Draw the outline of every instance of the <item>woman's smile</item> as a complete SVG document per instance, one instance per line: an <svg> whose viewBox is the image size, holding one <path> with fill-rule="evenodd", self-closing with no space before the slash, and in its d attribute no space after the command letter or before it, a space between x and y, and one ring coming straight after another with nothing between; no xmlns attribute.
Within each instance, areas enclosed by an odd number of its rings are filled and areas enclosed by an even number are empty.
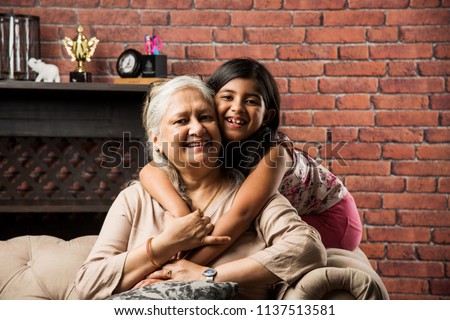
<svg viewBox="0 0 450 320"><path fill-rule="evenodd" d="M161 120L160 132L156 137L154 143L159 145L159 147L172 163L185 165L187 163L198 165L200 163L210 165L217 159L221 141L220 132L217 124L215 112L213 106L208 103L198 91L193 89L184 89L171 97L168 110Z"/></svg>
<svg viewBox="0 0 450 320"><path fill-rule="evenodd" d="M182 142L180 143L180 147L185 148L192 149L195 151L204 151L204 149L212 145L211 141L210 139L206 140L207 139L201 139L203 140L198 140L187 142Z"/></svg>

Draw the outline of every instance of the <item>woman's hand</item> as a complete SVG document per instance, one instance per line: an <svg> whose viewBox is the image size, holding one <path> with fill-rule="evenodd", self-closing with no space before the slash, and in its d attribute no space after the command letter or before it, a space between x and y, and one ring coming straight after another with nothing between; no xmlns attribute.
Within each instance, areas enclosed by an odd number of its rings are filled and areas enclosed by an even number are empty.
<svg viewBox="0 0 450 320"><path fill-rule="evenodd" d="M178 260L173 260L164 265L163 268L152 273L143 281L147 280L152 281L162 281L166 280L177 281L183 281L206 280L202 273L209 267L202 266L189 261L184 259Z"/></svg>
<svg viewBox="0 0 450 320"><path fill-rule="evenodd" d="M157 237L159 241L163 241L166 243L173 244L173 247L177 252L189 250L201 246L206 245L223 244L228 243L231 239L227 236L213 236L209 235L214 228L210 218L204 215L200 210L197 210L185 216L176 218L167 211L165 215L165 222L164 231Z"/></svg>
<svg viewBox="0 0 450 320"><path fill-rule="evenodd" d="M136 284L133 288L134 289L167 281L184 281L205 280L204 276L202 275L204 270L208 269L208 268L191 262L182 258L181 260L173 260L164 265L162 269L155 271L147 276L147 277Z"/></svg>
<svg viewBox="0 0 450 320"><path fill-rule="evenodd" d="M166 280L154 279L145 278L136 284L132 289L135 289L150 285L163 282Z"/></svg>

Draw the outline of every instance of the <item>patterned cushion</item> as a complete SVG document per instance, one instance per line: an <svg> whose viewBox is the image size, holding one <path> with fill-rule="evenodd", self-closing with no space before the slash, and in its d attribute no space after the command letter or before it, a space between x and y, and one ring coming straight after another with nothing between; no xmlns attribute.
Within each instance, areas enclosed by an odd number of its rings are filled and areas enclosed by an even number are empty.
<svg viewBox="0 0 450 320"><path fill-rule="evenodd" d="M169 281L146 286L110 296L107 300L225 300L230 299L237 293L238 285L232 282L215 282L197 281L181 282Z"/></svg>

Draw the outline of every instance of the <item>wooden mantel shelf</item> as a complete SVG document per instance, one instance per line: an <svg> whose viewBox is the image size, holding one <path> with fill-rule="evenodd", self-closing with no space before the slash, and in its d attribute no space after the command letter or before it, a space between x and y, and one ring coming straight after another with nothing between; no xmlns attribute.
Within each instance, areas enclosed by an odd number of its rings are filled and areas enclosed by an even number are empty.
<svg viewBox="0 0 450 320"><path fill-rule="evenodd" d="M51 83L27 81L14 81L10 80L2 81L0 79L0 90L10 89L11 90L32 91L36 90L57 91L84 91L107 92L140 92L145 93L150 85L144 84L121 84L99 83Z"/></svg>

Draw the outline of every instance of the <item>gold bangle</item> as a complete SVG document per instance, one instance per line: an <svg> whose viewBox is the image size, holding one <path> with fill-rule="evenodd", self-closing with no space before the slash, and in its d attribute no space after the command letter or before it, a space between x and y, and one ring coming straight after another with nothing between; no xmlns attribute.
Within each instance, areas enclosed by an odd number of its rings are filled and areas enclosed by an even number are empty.
<svg viewBox="0 0 450 320"><path fill-rule="evenodd" d="M162 266L157 263L154 259L151 248L151 243L153 239L153 237L151 237L147 240L146 245L146 252L149 259L151 263L155 266L159 268L162 268Z"/></svg>

